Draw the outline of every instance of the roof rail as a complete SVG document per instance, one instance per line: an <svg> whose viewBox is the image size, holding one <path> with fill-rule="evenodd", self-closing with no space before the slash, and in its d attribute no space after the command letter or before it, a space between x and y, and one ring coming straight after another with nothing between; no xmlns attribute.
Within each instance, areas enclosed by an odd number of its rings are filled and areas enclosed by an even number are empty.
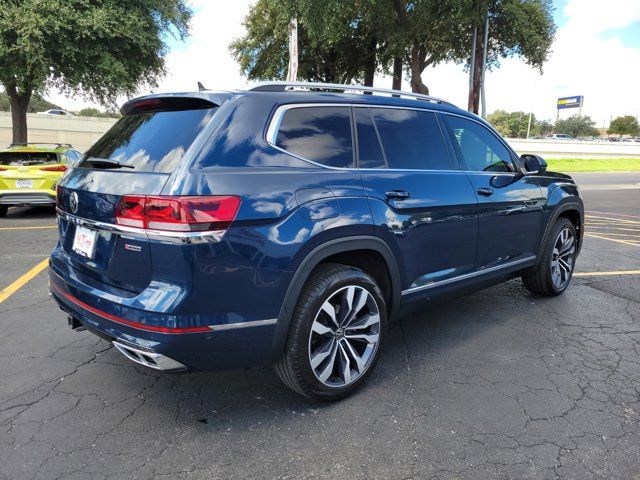
<svg viewBox="0 0 640 480"><path fill-rule="evenodd" d="M68 147L73 148L72 144L67 143L53 142L25 142L23 143L11 143L9 147L27 146L44 145L56 145L56 148L64 147Z"/></svg>
<svg viewBox="0 0 640 480"><path fill-rule="evenodd" d="M276 81L272 82L266 82L260 83L250 89L250 91L263 92L275 92L305 90L336 90L344 92L357 92L377 94L381 93L397 97L403 97L410 98L454 106L456 106L450 102L439 98L417 93L409 92L398 90L370 87L355 85L306 82L289 82Z"/></svg>

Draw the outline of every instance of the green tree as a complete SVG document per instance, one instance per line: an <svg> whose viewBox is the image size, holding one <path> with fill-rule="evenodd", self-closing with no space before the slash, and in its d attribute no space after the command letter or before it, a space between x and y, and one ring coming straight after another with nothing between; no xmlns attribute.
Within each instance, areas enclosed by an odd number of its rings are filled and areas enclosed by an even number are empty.
<svg viewBox="0 0 640 480"><path fill-rule="evenodd" d="M471 47L474 29L476 33L476 48L473 54L474 58L473 87L470 93L468 109L477 114L479 109L484 18L488 14L489 20L487 62L488 68L497 67L501 59L515 56L520 57L528 64L541 70L547 59L554 39L556 28L553 18L553 5L551 0L461 0L463 5L461 9L462 17L450 18L452 33L458 38L458 42L452 44L453 52L452 56L462 63L469 60L468 52Z"/></svg>
<svg viewBox="0 0 640 480"><path fill-rule="evenodd" d="M100 109L90 107L80 110L76 115L83 116L93 117L108 118L117 118L120 116L119 114L107 111L105 112L98 110Z"/></svg>
<svg viewBox="0 0 640 480"><path fill-rule="evenodd" d="M594 127L595 123L589 116L581 116L575 115L565 119L558 120L555 126L556 133L561 134L568 134L575 138L591 136L599 136L599 131Z"/></svg>
<svg viewBox="0 0 640 480"><path fill-rule="evenodd" d="M295 16L299 26L299 77L304 80L349 83L355 80L371 85L376 71L393 72L394 86L399 87L404 66L410 77L412 91L428 94L429 90L421 77L426 68L449 60L461 63L468 61L474 25L481 25L488 11L490 19L488 66L497 66L501 57L522 56L527 63L540 68L546 59L555 31L550 0L406 0L258 0L245 20L246 34L232 43L229 47L248 79L285 79L288 60L288 27L290 19ZM479 86L481 61L476 64L476 91ZM482 54L479 45L475 55ZM482 36L482 27L475 34Z"/></svg>
<svg viewBox="0 0 640 480"><path fill-rule="evenodd" d="M144 83L154 86L164 71L164 57L167 51L165 40L170 33L183 39L187 34L191 11L183 0L83 0L71 2L67 0L0 0L0 81L10 99L14 142L25 142L27 138L27 109L33 93L42 93L53 86L69 94L77 94L105 105L112 105L117 95L132 95Z"/></svg>
<svg viewBox="0 0 640 480"><path fill-rule="evenodd" d="M449 60L457 60L466 56L468 48L460 37L462 33L461 24L464 20L464 1L454 1L444 2L436 0L391 0L392 7L395 14L395 30L387 33L391 50L395 53L396 59L401 59L410 75L411 88L413 92L429 94L429 89L422 79L423 71L428 67Z"/></svg>
<svg viewBox="0 0 640 480"><path fill-rule="evenodd" d="M504 136L511 138L526 138L529 120L529 114L524 112L507 112L503 110L497 110L487 116L487 120ZM531 123L531 131L533 132L535 128L536 122L535 116L532 114Z"/></svg>
<svg viewBox="0 0 640 480"><path fill-rule="evenodd" d="M533 135L538 136L546 137L552 133L554 127L551 122L546 120L537 121L535 125L532 129Z"/></svg>
<svg viewBox="0 0 640 480"><path fill-rule="evenodd" d="M303 80L325 82L350 83L355 80L371 86L381 58L389 58L384 53L388 43L386 35L381 34L386 30L384 2L377 0L325 0L321 2L310 0L258 0L244 20L246 35L231 42L230 50L238 62L244 75L253 80L281 80L287 77L289 22L293 16L298 19L298 46L299 58L298 77Z"/></svg>
<svg viewBox="0 0 640 480"><path fill-rule="evenodd" d="M636 136L640 130L637 118L631 115L624 116L620 116L611 121L610 125L606 133L612 134L627 135Z"/></svg>

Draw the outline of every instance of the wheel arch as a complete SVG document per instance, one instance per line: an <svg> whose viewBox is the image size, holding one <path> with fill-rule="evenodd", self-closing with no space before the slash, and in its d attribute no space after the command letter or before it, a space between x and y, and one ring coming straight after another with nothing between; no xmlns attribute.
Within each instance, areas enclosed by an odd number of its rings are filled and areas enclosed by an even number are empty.
<svg viewBox="0 0 640 480"><path fill-rule="evenodd" d="M576 228L577 236L577 253L579 253L583 243L584 225L584 209L582 201L577 198L566 198L556 205L550 215L549 220L546 225L544 233L541 241L537 260L535 266L539 265L542 258L541 253L555 224L559 218L567 218L573 223Z"/></svg>
<svg viewBox="0 0 640 480"><path fill-rule="evenodd" d="M313 249L301 262L293 276L286 293L278 316L270 360L275 361L281 356L284 349L292 315L298 298L310 276L317 266L324 262L333 261L361 268L358 263L357 256L353 256L352 261L346 261L339 262L340 257L346 259L346 255L352 254L357 251L370 252L381 257L384 261L389 277L388 286L381 285L382 289L388 288L390 304L388 308L389 318L392 319L399 313L401 300L401 277L397 263L389 246L380 238L373 236L356 236L330 240ZM372 276L376 278L375 272Z"/></svg>

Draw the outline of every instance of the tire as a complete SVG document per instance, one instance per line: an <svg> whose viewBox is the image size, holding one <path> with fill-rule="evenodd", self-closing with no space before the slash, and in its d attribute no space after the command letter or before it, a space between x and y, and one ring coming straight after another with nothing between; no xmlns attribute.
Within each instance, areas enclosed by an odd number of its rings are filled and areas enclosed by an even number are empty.
<svg viewBox="0 0 640 480"><path fill-rule="evenodd" d="M371 373L378 359L386 330L387 318L386 302L380 288L373 278L356 268L335 264L326 264L318 268L309 279L299 297L291 321L284 354L274 366L277 375L289 388L313 401L335 401L350 395L360 387Z"/></svg>
<svg viewBox="0 0 640 480"><path fill-rule="evenodd" d="M523 285L532 293L545 296L554 296L562 294L569 287L575 265L577 236L575 228L571 221L565 218L560 218L554 226L547 240L541 250L542 258L536 267L522 276Z"/></svg>
<svg viewBox="0 0 640 480"><path fill-rule="evenodd" d="M8 207L6 206L0 206L0 218L2 218L6 217L8 211Z"/></svg>

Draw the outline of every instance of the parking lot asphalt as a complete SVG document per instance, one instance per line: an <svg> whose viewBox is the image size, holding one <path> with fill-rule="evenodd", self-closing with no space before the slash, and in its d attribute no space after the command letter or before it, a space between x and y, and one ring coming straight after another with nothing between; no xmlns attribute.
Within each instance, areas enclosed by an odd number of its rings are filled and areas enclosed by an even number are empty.
<svg viewBox="0 0 640 480"><path fill-rule="evenodd" d="M550 299L530 295L517 280L426 310L391 327L383 355L368 385L351 397L336 404L310 404L282 386L270 368L175 375L158 374L129 363L106 342L87 332L73 332L66 327L66 317L48 296L46 272L38 274L0 304L0 479L75 479L382 478L576 478L640 479L640 204L640 174L577 174L588 212L587 236L572 285L564 295ZM13 209L0 223L0 291L45 259L57 239L51 210Z"/></svg>

